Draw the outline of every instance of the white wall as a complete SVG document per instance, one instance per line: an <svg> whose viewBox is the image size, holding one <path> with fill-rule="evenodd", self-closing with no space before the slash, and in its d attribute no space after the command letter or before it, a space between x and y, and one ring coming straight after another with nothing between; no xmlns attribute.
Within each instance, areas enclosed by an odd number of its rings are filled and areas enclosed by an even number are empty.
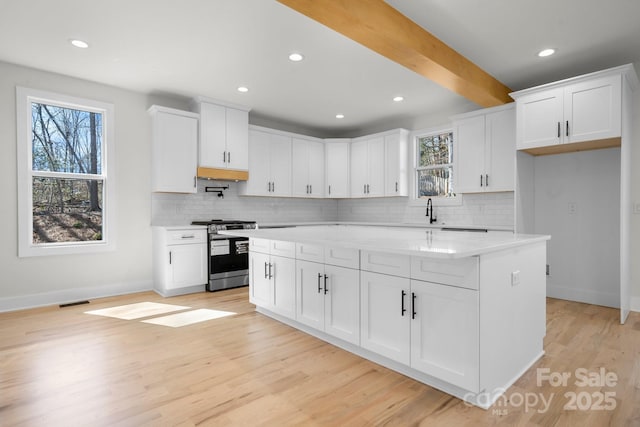
<svg viewBox="0 0 640 427"><path fill-rule="evenodd" d="M620 148L598 150L536 157L534 161L535 188L534 193L534 234L550 234L552 238L547 245L547 262L550 267L550 274L547 279L547 296L613 307L620 306Z"/></svg>
<svg viewBox="0 0 640 427"><path fill-rule="evenodd" d="M0 143L2 147L0 158L2 207L0 217L0 310L73 301L107 295L151 289L150 166L150 123L146 112L151 100L145 95L77 79L0 62ZM116 250L108 253L66 256L18 258L17 250L16 103L16 85L112 103L115 107L116 169L117 179Z"/></svg>

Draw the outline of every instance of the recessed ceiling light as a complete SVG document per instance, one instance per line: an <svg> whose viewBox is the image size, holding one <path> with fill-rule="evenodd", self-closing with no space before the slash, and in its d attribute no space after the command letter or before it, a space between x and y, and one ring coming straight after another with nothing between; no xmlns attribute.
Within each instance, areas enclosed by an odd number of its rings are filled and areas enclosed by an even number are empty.
<svg viewBox="0 0 640 427"><path fill-rule="evenodd" d="M553 55L556 51L555 49L551 48L546 48L548 49L544 49L538 52L538 56L541 57L545 57Z"/></svg>
<svg viewBox="0 0 640 427"><path fill-rule="evenodd" d="M296 53L292 53L289 55L289 59L294 62L298 62L303 60L304 58L302 54Z"/></svg>
<svg viewBox="0 0 640 427"><path fill-rule="evenodd" d="M244 86L241 86L237 88L238 91L244 93L248 92L249 90L248 88Z"/></svg>
<svg viewBox="0 0 640 427"><path fill-rule="evenodd" d="M338 119L343 119L345 117L344 114L336 114L335 118L336 117Z"/></svg>
<svg viewBox="0 0 640 427"><path fill-rule="evenodd" d="M400 96L397 96L393 98L393 101L396 102L400 102L404 100L404 97Z"/></svg>
<svg viewBox="0 0 640 427"><path fill-rule="evenodd" d="M86 42L82 40L77 39L74 39L70 40L70 42L73 46L84 49L89 47L89 44Z"/></svg>

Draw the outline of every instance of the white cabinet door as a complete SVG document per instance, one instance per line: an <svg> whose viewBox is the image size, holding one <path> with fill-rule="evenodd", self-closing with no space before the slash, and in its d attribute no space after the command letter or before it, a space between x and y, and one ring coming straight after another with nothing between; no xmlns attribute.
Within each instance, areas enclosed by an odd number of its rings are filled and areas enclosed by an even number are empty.
<svg viewBox="0 0 640 427"><path fill-rule="evenodd" d="M457 155L456 170L457 179L455 183L455 192L460 193L467 193L480 192L484 191L485 171L484 161L485 155L485 115L479 115L454 122L454 142L457 146L456 151Z"/></svg>
<svg viewBox="0 0 640 427"><path fill-rule="evenodd" d="M327 284L325 289L323 289L325 299L324 304L324 328L327 333L354 344L359 345L360 340L359 295L360 284L359 283L359 271L357 270L334 266L325 265L325 274L327 278Z"/></svg>
<svg viewBox="0 0 640 427"><path fill-rule="evenodd" d="M317 198L325 196L324 186L325 180L325 158L324 143L317 141L308 141L308 170L309 196L312 197Z"/></svg>
<svg viewBox="0 0 640 427"><path fill-rule="evenodd" d="M352 142L351 146L350 169L351 197L366 197L366 187L368 179L368 143L365 139L360 141Z"/></svg>
<svg viewBox="0 0 640 427"><path fill-rule="evenodd" d="M486 139L484 160L485 166L485 191L514 191L515 185L515 180L516 132L515 112L513 108L508 109L487 114L485 118L486 134Z"/></svg>
<svg viewBox="0 0 640 427"><path fill-rule="evenodd" d="M309 194L309 183L308 179L309 175L309 155L308 144L306 140L296 138L292 138L292 159L291 163L292 175L292 195L295 197L307 197Z"/></svg>
<svg viewBox="0 0 640 427"><path fill-rule="evenodd" d="M402 130L389 135L385 136L385 172L386 176L385 181L385 196L408 196L408 149L407 132Z"/></svg>
<svg viewBox="0 0 640 427"><path fill-rule="evenodd" d="M562 134L563 104L563 88L556 88L527 95L518 99L516 107L517 111L517 149L524 149L554 145L560 143Z"/></svg>
<svg viewBox="0 0 640 427"><path fill-rule="evenodd" d="M385 186L385 142L383 137L377 137L368 141L368 176L367 197L379 197L384 196Z"/></svg>
<svg viewBox="0 0 640 427"><path fill-rule="evenodd" d="M250 277L249 288L249 301L259 307L271 308L272 304L272 297L273 293L271 287L271 281L269 278L269 270L270 256L266 254L250 251L249 256L249 273Z"/></svg>
<svg viewBox="0 0 640 427"><path fill-rule="evenodd" d="M250 130L249 135L249 145L250 149L249 162L249 178L244 187L244 193L251 195L270 195L271 184L270 165L271 134L265 132L254 130Z"/></svg>
<svg viewBox="0 0 640 427"><path fill-rule="evenodd" d="M269 147L270 151L268 156L272 189L269 195L276 196L291 196L291 137L275 134L271 134Z"/></svg>
<svg viewBox="0 0 640 427"><path fill-rule="evenodd" d="M349 188L349 182L350 160L349 151L350 139L341 140L327 139L325 143L326 186L325 191L326 197L331 198L344 198L349 197L350 193Z"/></svg>
<svg viewBox="0 0 640 427"><path fill-rule="evenodd" d="M152 191L159 192L194 193L198 190L196 182L198 135L198 119L196 114L161 107L153 106L149 110L152 115Z"/></svg>
<svg viewBox="0 0 640 427"><path fill-rule="evenodd" d="M226 167L230 169L239 170L248 170L249 165L248 156L248 111L226 108L226 115Z"/></svg>
<svg viewBox="0 0 640 427"><path fill-rule="evenodd" d="M226 168L226 107L204 102L199 104L201 123L200 132L199 161L198 163L200 167L217 168Z"/></svg>
<svg viewBox="0 0 640 427"><path fill-rule="evenodd" d="M183 245L171 245L167 246L168 250L169 268L169 279L166 285L166 289L174 289L191 286L202 285L208 283L208 274L207 251L206 244L185 244Z"/></svg>
<svg viewBox="0 0 640 427"><path fill-rule="evenodd" d="M296 260L296 292L297 296L296 315L296 320L307 325L319 330L324 330L324 267L322 264L306 261Z"/></svg>
<svg viewBox="0 0 640 427"><path fill-rule="evenodd" d="M571 85L566 87L564 93L564 134L565 142L571 143L617 137L621 136L621 75L613 75Z"/></svg>
<svg viewBox="0 0 640 427"><path fill-rule="evenodd" d="M292 140L292 195L295 197L322 197L324 185L324 147L323 142L294 138Z"/></svg>
<svg viewBox="0 0 640 427"><path fill-rule="evenodd" d="M411 339L411 367L467 390L475 392L479 392L479 308L478 291L412 280L411 285L412 308Z"/></svg>
<svg viewBox="0 0 640 427"><path fill-rule="evenodd" d="M410 303L410 279L369 272L362 270L360 274L361 292L361 346L395 361L409 365L410 361L410 324L411 320Z"/></svg>
<svg viewBox="0 0 640 427"><path fill-rule="evenodd" d="M296 318L296 293L295 286L296 276L295 259L276 256L271 256L271 260L272 268L271 272L272 288L272 307L273 311L292 319Z"/></svg>

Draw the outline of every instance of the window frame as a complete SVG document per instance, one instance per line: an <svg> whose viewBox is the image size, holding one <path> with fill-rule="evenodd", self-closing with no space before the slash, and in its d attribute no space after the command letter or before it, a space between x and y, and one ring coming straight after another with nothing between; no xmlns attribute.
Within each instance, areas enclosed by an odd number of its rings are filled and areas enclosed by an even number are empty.
<svg viewBox="0 0 640 427"><path fill-rule="evenodd" d="M16 86L17 151L18 215L18 257L25 257L96 253L115 250L116 207L115 186L115 175L114 108L113 104L46 91ZM32 161L32 103L38 103L102 114L102 165L100 174L81 174L46 171L34 171ZM44 176L54 178L90 180L99 179L103 184L102 240L97 241L61 242L33 244L33 177Z"/></svg>
<svg viewBox="0 0 640 427"><path fill-rule="evenodd" d="M451 164L451 172L454 178L454 191L453 196L445 197L443 196L431 197L434 206L462 206L462 195L455 192L455 185L457 173L457 160L458 156L457 147L453 126L451 125L443 125L437 127L422 129L411 132L410 137L412 144L412 170L410 206L424 206L427 199L418 197L418 172L423 169L419 167L418 142L419 138L444 133L450 133L454 134L452 145L453 155L453 161Z"/></svg>

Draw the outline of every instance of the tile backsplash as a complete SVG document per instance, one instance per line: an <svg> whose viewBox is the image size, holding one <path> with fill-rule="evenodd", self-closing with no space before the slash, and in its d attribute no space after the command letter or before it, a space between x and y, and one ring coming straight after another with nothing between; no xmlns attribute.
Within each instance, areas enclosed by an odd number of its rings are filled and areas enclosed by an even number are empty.
<svg viewBox="0 0 640 427"><path fill-rule="evenodd" d="M216 218L246 220L254 220L260 223L311 222L333 221L407 223L426 223L425 212L425 205L415 206L411 205L406 197L392 198L357 199L310 199L238 196L238 184L234 182L198 180L198 193L192 194L152 193L151 214L152 225L187 225L193 220L203 220ZM480 226L514 228L514 199L513 192L473 194L463 195L462 204L458 206L436 206L434 211L439 224L465 226ZM213 192L205 193L205 186L226 186L230 188L224 191L224 197L220 198Z"/></svg>

